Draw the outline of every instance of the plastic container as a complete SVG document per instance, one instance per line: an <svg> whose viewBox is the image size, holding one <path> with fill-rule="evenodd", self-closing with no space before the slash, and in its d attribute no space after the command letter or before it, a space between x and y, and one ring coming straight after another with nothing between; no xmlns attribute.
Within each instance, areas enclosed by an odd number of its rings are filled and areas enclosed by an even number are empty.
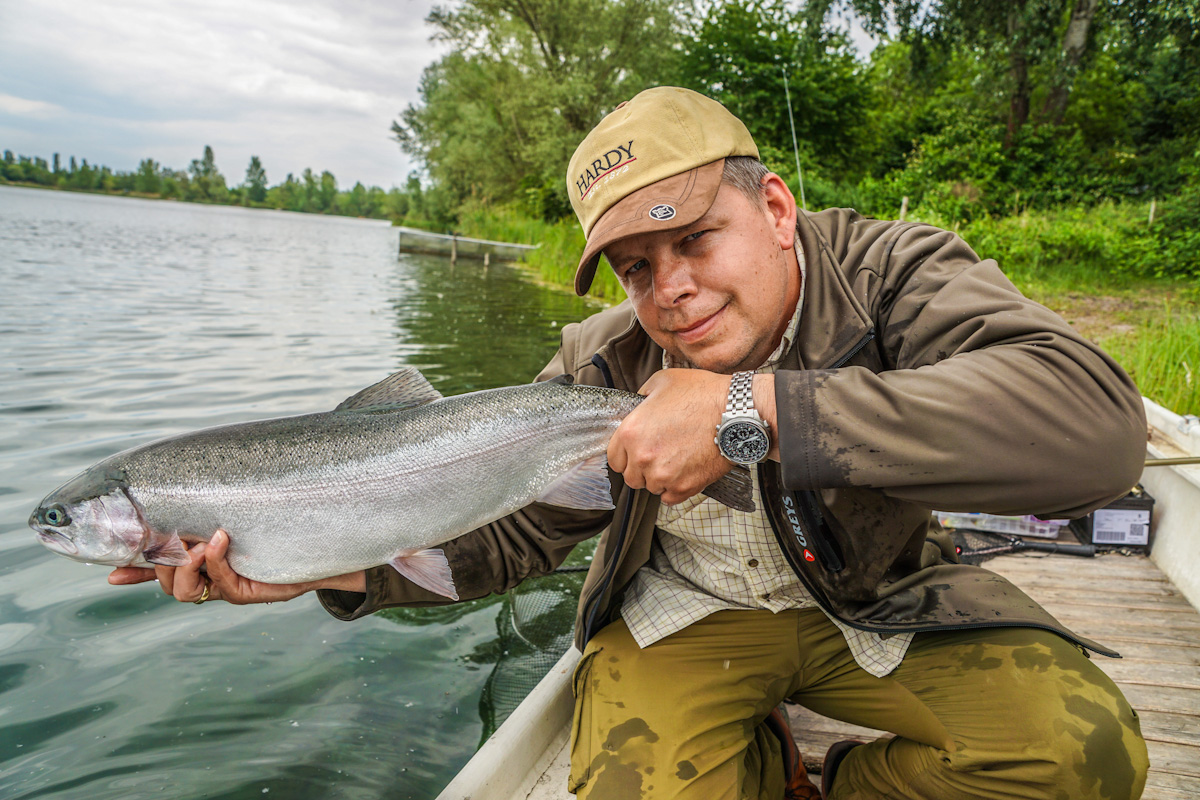
<svg viewBox="0 0 1200 800"><path fill-rule="evenodd" d="M985 531L1013 535L1053 539L1058 537L1060 529L1067 526L1071 520L1062 519L1043 520L1032 515L1014 516L1001 516L982 513L962 512L944 512L934 511L934 515L943 526L957 529Z"/></svg>

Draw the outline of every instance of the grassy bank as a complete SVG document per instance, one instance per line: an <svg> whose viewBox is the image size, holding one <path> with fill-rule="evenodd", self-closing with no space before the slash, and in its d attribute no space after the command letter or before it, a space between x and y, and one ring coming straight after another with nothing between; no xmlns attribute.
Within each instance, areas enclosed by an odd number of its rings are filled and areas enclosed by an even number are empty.
<svg viewBox="0 0 1200 800"><path fill-rule="evenodd" d="M1130 372L1144 394L1180 414L1200 414L1200 281L1160 277L1178 271L1159 261L1163 256L1148 225L1149 205L1130 203L1022 214L1000 219L981 219L958 227L958 232L981 256L995 258L1022 292L1060 313L1084 335L1100 344ZM541 245L526 263L545 282L570 288L584 238L574 219L547 224L510 208L487 207L462 211L459 231L468 236ZM610 270L601 266L591 294L608 302L618 302L625 297ZM935 217L920 220L949 228L955 226Z"/></svg>
<svg viewBox="0 0 1200 800"><path fill-rule="evenodd" d="M463 210L459 218L459 230L463 235L500 241L539 245L538 249L526 257L526 264L545 282L568 288L573 287L576 266L585 245L585 238L576 220L570 218L551 223L529 217L510 207L476 207ZM602 262L588 295L613 304L624 299L625 295L611 270Z"/></svg>

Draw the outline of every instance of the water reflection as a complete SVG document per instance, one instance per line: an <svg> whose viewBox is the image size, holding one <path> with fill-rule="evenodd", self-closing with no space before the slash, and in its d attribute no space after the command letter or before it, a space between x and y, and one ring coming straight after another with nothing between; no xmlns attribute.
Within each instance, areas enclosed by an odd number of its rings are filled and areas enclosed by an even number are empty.
<svg viewBox="0 0 1200 800"><path fill-rule="evenodd" d="M39 545L24 522L41 496L99 458L154 438L213 424L326 409L405 364L419 366L446 395L530 380L554 351L562 324L592 310L573 296L533 286L510 268L395 255L395 231L375 222L71 194L0 187L0 481L0 798L279 797L400 798L433 796L474 750L483 729L478 707L492 666L477 659L497 638L498 599L341 624L309 598L265 608L178 605L150 587L108 588L104 571L58 559Z"/></svg>

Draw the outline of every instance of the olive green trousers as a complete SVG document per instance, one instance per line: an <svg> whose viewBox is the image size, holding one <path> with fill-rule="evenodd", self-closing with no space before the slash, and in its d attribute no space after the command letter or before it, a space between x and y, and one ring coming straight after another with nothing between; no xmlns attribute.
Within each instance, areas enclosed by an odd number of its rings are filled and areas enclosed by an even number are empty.
<svg viewBox="0 0 1200 800"><path fill-rule="evenodd" d="M818 609L775 613L759 610L723 610L642 650L619 619L605 628L588 645L573 677L576 702L571 743L570 791L592 800L757 798L779 800L783 793L783 767L779 743L760 723L785 697L826 716L896 734L851 751L838 770L829 800L870 798L944 800L962 798L1076 800L1137 800L1144 785L1148 760L1137 716L1113 682L1076 646L1053 633L1025 628L995 628L916 635L903 663L889 676L877 679L857 666L841 633Z"/></svg>

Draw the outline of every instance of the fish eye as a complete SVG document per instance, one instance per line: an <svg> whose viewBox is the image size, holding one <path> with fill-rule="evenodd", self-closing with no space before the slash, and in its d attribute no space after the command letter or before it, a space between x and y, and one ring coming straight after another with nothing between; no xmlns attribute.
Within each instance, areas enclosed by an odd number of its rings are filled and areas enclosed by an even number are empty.
<svg viewBox="0 0 1200 800"><path fill-rule="evenodd" d="M56 504L43 510L42 515L42 519L44 523L55 527L63 527L70 524L70 518L65 509L60 505Z"/></svg>

